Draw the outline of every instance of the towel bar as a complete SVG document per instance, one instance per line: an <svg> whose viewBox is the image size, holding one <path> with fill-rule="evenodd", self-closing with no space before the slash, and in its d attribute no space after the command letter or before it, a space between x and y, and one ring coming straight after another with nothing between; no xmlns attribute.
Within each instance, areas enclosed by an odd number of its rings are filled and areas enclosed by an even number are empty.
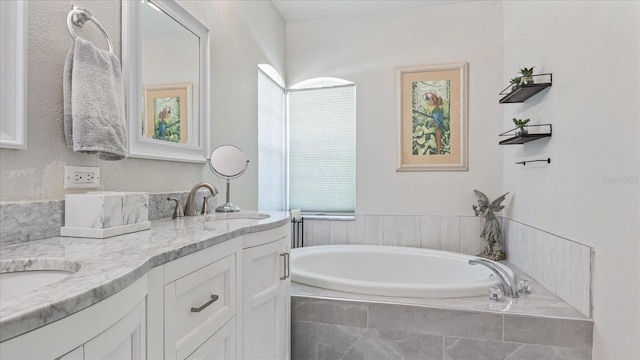
<svg viewBox="0 0 640 360"><path fill-rule="evenodd" d="M108 44L110 54L113 53L113 48L112 43L107 33L103 27L96 18L92 16L91 12L85 9L81 9L73 5L72 10L68 13L67 20L67 25L71 36L75 41L76 36L73 30L73 24L80 27L83 27L85 22L90 20L94 22L97 26L100 31L105 37Z"/></svg>

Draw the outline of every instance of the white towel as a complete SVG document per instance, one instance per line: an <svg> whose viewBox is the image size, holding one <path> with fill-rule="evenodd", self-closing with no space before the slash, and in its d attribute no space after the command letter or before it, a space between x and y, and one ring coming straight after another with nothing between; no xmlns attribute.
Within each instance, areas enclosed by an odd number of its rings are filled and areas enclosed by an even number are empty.
<svg viewBox="0 0 640 360"><path fill-rule="evenodd" d="M77 37L67 56L64 68L63 90L64 94L64 133L67 146L77 152L93 154L98 154L99 158L105 160L120 160L127 157L127 139L123 89L121 67L118 58L112 53L97 48L89 41Z"/></svg>

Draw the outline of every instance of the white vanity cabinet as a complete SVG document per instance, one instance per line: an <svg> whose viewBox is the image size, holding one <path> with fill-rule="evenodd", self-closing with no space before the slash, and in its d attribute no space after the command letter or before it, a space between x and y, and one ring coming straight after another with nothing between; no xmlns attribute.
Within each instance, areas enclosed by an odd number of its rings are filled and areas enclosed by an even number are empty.
<svg viewBox="0 0 640 360"><path fill-rule="evenodd" d="M243 357L248 360L259 359L290 359L290 273L289 269L290 253L290 236L289 225L258 233L245 235L243 241L243 275L242 279L243 297L242 305L243 317Z"/></svg>
<svg viewBox="0 0 640 360"><path fill-rule="evenodd" d="M233 239L165 264L164 269L163 301L164 335L164 359L236 359L236 317L237 299L236 292L237 282L236 273L237 239Z"/></svg>
<svg viewBox="0 0 640 360"><path fill-rule="evenodd" d="M94 305L55 322L22 335L0 343L0 359L62 359L66 360L85 359L146 359L146 314L145 299L147 291L147 280L145 276L126 288Z"/></svg>
<svg viewBox="0 0 640 360"><path fill-rule="evenodd" d="M289 270L290 230L288 223L277 228L241 235L154 267L133 283L115 294L87 308L62 319L2 342L0 346L0 359L60 359L65 360L88 359L219 359L223 360L250 359L290 360L290 274Z"/></svg>
<svg viewBox="0 0 640 360"><path fill-rule="evenodd" d="M145 358L145 345L143 329L144 325L144 303L141 303L122 319L105 331L80 347L58 359L63 360L100 359L129 360Z"/></svg>

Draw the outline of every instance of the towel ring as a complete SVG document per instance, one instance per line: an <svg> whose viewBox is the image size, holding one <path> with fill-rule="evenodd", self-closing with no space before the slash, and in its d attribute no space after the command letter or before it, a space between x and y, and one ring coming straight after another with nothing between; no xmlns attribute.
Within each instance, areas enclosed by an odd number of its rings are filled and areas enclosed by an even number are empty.
<svg viewBox="0 0 640 360"><path fill-rule="evenodd" d="M106 39L109 48L109 52L113 54L113 48L112 43L108 35L103 27L96 18L92 16L91 12L85 9L80 9L74 5L72 9L68 14L67 19L67 23L68 29L73 40L75 41L76 37L72 25L75 24L76 26L83 27L85 22L90 20L94 22L97 26L100 31Z"/></svg>

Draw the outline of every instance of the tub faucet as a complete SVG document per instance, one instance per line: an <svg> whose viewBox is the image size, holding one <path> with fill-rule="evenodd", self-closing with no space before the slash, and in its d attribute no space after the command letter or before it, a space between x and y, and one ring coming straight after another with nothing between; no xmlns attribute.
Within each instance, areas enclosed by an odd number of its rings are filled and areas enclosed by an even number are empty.
<svg viewBox="0 0 640 360"><path fill-rule="evenodd" d="M213 196L217 195L219 190L213 185L208 183L202 182L195 185L190 192L188 196L187 201L185 205L184 216L195 216L198 214L195 208L195 196L198 190L203 187L208 189Z"/></svg>
<svg viewBox="0 0 640 360"><path fill-rule="evenodd" d="M490 269L499 278L502 291L505 296L512 298L518 298L519 296L518 290L514 279L502 268L495 263L491 261L479 258L473 259L468 262L470 265L474 265L478 264L483 265Z"/></svg>

